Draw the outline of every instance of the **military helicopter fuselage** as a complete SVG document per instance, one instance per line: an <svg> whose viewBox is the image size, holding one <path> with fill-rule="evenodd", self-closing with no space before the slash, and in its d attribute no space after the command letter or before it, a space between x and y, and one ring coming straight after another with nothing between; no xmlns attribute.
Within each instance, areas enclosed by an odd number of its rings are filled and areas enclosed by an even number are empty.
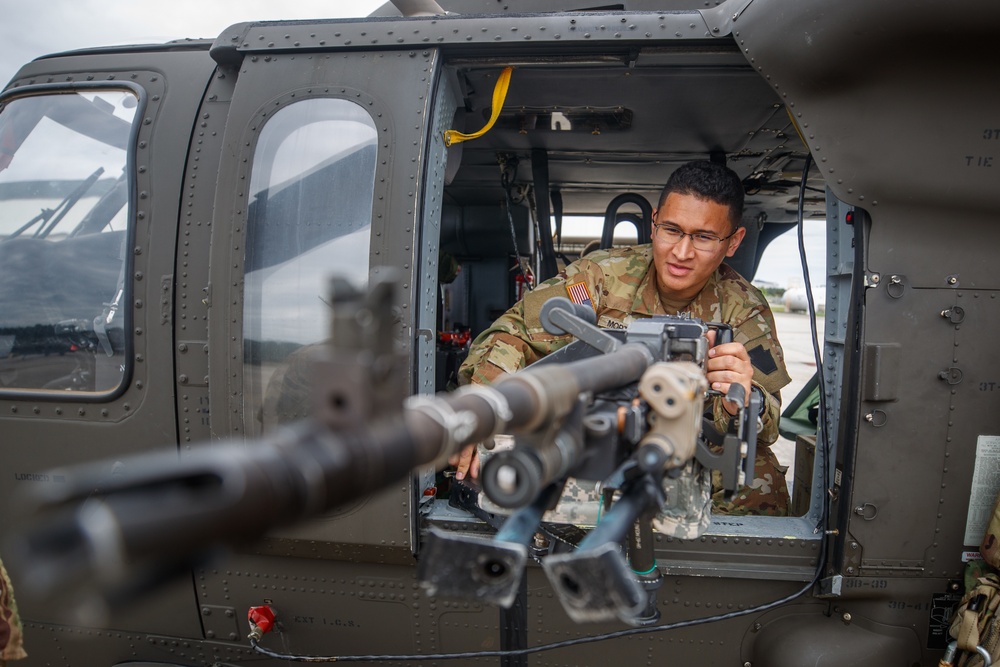
<svg viewBox="0 0 1000 667"><path fill-rule="evenodd" d="M260 643L293 656L405 656L464 653L446 664L486 664L477 654L565 643L530 655L486 653L503 664L699 663L745 665L933 665L943 656L951 612L963 592L963 561L975 552L998 486L1000 359L992 344L1000 325L1000 284L993 257L1000 245L1000 102L995 7L960 4L735 0L698 6L634 0L598 7L561 0L541 11L529 0L438 0L448 14L408 16L389 6L368 18L236 24L215 39L83 50L43 57L22 67L0 98L0 497L4 528L30 523L23 495L60 488L78 464L108 460L107 479L128 473L133 456L156 453L179 461L227 442L251 443L322 407L305 380L331 335L328 278L335 274L361 287L390 272L401 277L392 333L404 361L390 383L407 395L450 390L466 342L517 300L527 283L550 277L589 241L566 230L583 216L649 225L631 206L642 199L653 205L673 169L694 158L724 162L744 179L748 236L730 265L751 279L769 242L801 223L826 229L825 314L819 417L811 422L787 412L783 429L794 442L793 516L717 516L698 539L655 536L659 618L641 634L587 641L625 628L620 622L577 623L564 612L540 568L530 565L513 607L424 595L416 577L430 527L483 536L492 529L445 497L449 479L428 467L208 559L175 559L173 570L142 573L169 582L119 608L82 605L95 578L72 553L36 577L66 581L67 597L34 598L12 567L31 665L241 664L262 659L246 641L248 610L265 605L277 612L277 630ZM182 515L169 533L179 549L188 543ZM444 133L482 130L482 135L459 144ZM364 383L338 378L365 399Z"/></svg>

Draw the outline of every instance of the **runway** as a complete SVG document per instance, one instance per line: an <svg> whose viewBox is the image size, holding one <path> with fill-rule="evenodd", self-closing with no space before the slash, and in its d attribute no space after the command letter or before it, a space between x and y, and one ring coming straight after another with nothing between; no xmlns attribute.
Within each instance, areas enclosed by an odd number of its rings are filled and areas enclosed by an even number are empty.
<svg viewBox="0 0 1000 667"><path fill-rule="evenodd" d="M798 394L801 389L816 372L816 363L811 342L811 335L808 315L803 313L794 313L774 312L776 332L784 353L786 368L791 378L791 383L781 390L782 406L787 406ZM789 467L787 476L790 486L793 480L794 452L794 442L780 437L772 447L780 463ZM822 346L825 321L823 317L817 317L818 336Z"/></svg>

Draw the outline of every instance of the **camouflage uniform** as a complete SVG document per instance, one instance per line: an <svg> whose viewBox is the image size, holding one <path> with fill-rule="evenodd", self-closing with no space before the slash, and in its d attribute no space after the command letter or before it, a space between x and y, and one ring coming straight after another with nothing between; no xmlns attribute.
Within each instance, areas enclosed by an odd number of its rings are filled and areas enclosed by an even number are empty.
<svg viewBox="0 0 1000 667"><path fill-rule="evenodd" d="M1 560L0 563L0 667L4 666L7 661L21 659L27 656L23 648L22 627L13 593L11 583Z"/></svg>
<svg viewBox="0 0 1000 667"><path fill-rule="evenodd" d="M671 313L660 300L652 259L652 246L648 244L595 252L567 266L559 275L542 283L477 337L459 371L459 382L488 384L505 373L513 373L572 342L572 336L548 334L540 324L539 313L544 301L557 296L568 297L571 286L578 299L584 285L597 315L599 327L624 329L635 318L676 314L677 309L703 321L724 322L734 327L734 341L745 345L754 369L753 383L763 391L766 403L759 435L755 479L730 502L725 502L717 474L713 475L713 509L716 513L786 515L789 503L784 475L769 447L777 438L780 412L780 389L789 382L780 345L774 333L773 317L763 295L733 269L722 263L698 295L688 304L677 304ZM722 399L716 396L712 404L712 413L718 430L726 431L731 418L722 406Z"/></svg>

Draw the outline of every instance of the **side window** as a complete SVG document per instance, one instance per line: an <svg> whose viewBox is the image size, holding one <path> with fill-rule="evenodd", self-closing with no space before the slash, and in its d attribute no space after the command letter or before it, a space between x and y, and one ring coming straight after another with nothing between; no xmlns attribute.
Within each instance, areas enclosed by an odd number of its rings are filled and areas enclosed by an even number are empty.
<svg viewBox="0 0 1000 667"><path fill-rule="evenodd" d="M0 111L0 391L33 391L110 393L122 385L128 356L125 322L128 301L126 274L130 185L127 166L138 99L131 90L78 90L18 97L6 101Z"/></svg>
<svg viewBox="0 0 1000 667"><path fill-rule="evenodd" d="M257 434L271 425L305 416L310 409L309 374L328 337L330 314L326 304L328 278L335 273L363 284L367 282L377 143L376 128L368 113L356 103L339 99L321 98L299 101L278 111L262 129L253 158L248 213L244 291L244 396L247 434Z"/></svg>

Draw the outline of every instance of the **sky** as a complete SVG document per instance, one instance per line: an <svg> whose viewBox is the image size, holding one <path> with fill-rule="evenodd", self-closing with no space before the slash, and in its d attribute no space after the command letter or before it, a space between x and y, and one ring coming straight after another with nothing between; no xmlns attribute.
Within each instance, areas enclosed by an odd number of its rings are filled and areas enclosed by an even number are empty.
<svg viewBox="0 0 1000 667"><path fill-rule="evenodd" d="M170 0L166 2L147 0L44 0L32 2L17 0L0 0L0 89L14 76L20 66L39 56L71 49L133 43L158 43L181 38L214 38L229 26L242 21L311 18L335 18L365 16L383 4L384 0L296 0L292 3L272 0Z"/></svg>
<svg viewBox="0 0 1000 667"><path fill-rule="evenodd" d="M797 231L793 229L772 241L765 250L755 277L755 282L764 281L772 283L782 288L801 287L804 283L799 253ZM814 287L820 287L826 285L826 234L825 221L806 220L803 236L811 282Z"/></svg>

